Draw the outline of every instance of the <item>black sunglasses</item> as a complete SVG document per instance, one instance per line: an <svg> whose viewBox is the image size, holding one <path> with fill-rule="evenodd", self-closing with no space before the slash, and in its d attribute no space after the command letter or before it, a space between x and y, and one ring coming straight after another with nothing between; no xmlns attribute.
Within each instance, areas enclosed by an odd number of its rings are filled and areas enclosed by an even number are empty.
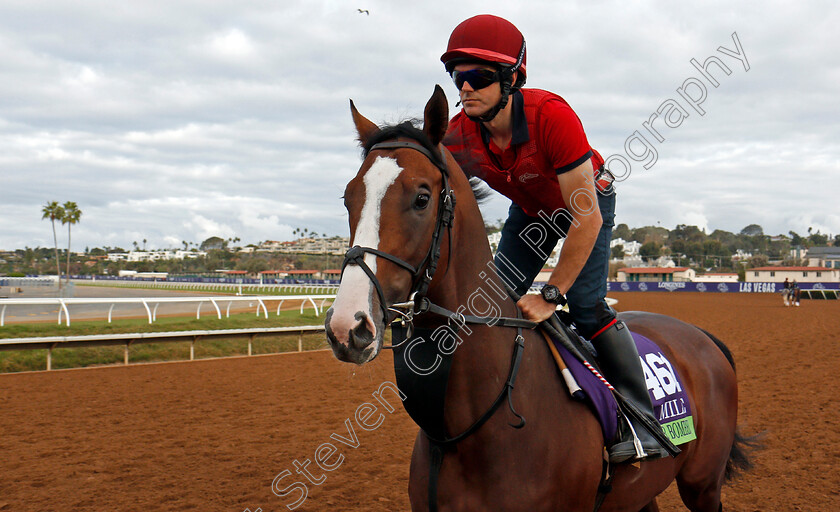
<svg viewBox="0 0 840 512"><path fill-rule="evenodd" d="M458 90L461 90L465 82L469 83L474 90L479 90L487 87L499 81L501 77L501 72L480 68L463 71L452 70L451 76Z"/></svg>

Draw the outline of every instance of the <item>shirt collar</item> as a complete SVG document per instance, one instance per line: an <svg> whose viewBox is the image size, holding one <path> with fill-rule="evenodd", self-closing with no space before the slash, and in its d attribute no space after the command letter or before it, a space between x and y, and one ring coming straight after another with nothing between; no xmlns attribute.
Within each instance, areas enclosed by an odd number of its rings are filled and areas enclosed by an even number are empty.
<svg viewBox="0 0 840 512"><path fill-rule="evenodd" d="M512 108L512 116L513 132L511 141L511 145L520 144L526 142L530 139L526 116L525 117L524 98L521 90L516 90L511 94ZM483 123L479 123L482 137L485 143L489 143L490 137L489 131L484 127Z"/></svg>

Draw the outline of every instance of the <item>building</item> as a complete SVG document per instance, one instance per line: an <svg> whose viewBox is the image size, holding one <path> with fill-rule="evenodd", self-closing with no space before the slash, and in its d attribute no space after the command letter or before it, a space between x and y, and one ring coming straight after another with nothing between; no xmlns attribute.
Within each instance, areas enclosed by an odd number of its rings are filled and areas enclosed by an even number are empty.
<svg viewBox="0 0 840 512"><path fill-rule="evenodd" d="M617 238L610 241L610 247L611 249L619 245L621 245L623 249L625 256L638 256L642 244L638 242L634 241L626 241L621 238Z"/></svg>
<svg viewBox="0 0 840 512"><path fill-rule="evenodd" d="M202 251L168 250L161 250L157 251L132 251L125 253L108 253L107 260L113 262L121 261L136 262L148 261L171 260L179 260L202 257L206 256L206 252Z"/></svg>
<svg viewBox="0 0 840 512"><path fill-rule="evenodd" d="M696 275L693 279L694 282L738 282L738 273L705 273Z"/></svg>
<svg viewBox="0 0 840 512"><path fill-rule="evenodd" d="M257 252L305 253L306 254L320 254L343 255L347 250L349 246L349 237L343 237L335 236L330 238L322 237L316 237L300 238L293 241L268 241L264 242L257 248Z"/></svg>
<svg viewBox="0 0 840 512"><path fill-rule="evenodd" d="M751 252L746 252L741 249L737 249L735 254L731 255L731 260L734 262L746 261L753 257Z"/></svg>
<svg viewBox="0 0 840 512"><path fill-rule="evenodd" d="M323 279L339 281L342 273L341 269L328 269L321 272L322 277Z"/></svg>
<svg viewBox="0 0 840 512"><path fill-rule="evenodd" d="M759 267L746 270L745 277L745 282L783 282L786 278L790 281L807 282L811 283L820 282L840 282L840 269L834 269L826 267L818 267L814 266L802 267L792 267L770 266L768 267Z"/></svg>
<svg viewBox="0 0 840 512"><path fill-rule="evenodd" d="M695 277L696 273L693 269L685 267L637 267L629 268L625 267L617 270L617 282L634 281L654 282L663 281L672 281L676 282L683 281L693 281Z"/></svg>
<svg viewBox="0 0 840 512"><path fill-rule="evenodd" d="M317 270L266 270L259 273L261 282L269 282L275 280L301 280L322 279L322 272Z"/></svg>
<svg viewBox="0 0 840 512"><path fill-rule="evenodd" d="M808 249L803 257L807 266L817 266L838 269L840 269L840 247L813 247Z"/></svg>
<svg viewBox="0 0 840 512"><path fill-rule="evenodd" d="M230 270L223 269L214 271L218 277L226 278L231 279L237 279L250 278L254 277L247 271L243 270Z"/></svg>
<svg viewBox="0 0 840 512"><path fill-rule="evenodd" d="M804 260L807 255L809 250L800 246L796 246L791 248L789 253L791 258L796 261Z"/></svg>
<svg viewBox="0 0 840 512"><path fill-rule="evenodd" d="M490 245L492 253L495 254L498 248L499 243L501 239L502 231L497 231L488 235L487 234L488 241Z"/></svg>

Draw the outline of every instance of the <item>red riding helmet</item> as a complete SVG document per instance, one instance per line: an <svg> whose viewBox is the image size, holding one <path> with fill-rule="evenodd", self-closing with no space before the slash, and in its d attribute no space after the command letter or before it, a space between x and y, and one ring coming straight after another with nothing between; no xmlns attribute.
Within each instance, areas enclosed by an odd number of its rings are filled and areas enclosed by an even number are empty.
<svg viewBox="0 0 840 512"><path fill-rule="evenodd" d="M453 31L449 39L447 50L441 57L441 61L445 64L446 70L451 73L452 69L459 63L481 61L501 64L505 67L512 67L511 72L519 71L523 83L526 73L526 54L524 37L514 25L505 19L491 15L479 15L468 19L459 24Z"/></svg>

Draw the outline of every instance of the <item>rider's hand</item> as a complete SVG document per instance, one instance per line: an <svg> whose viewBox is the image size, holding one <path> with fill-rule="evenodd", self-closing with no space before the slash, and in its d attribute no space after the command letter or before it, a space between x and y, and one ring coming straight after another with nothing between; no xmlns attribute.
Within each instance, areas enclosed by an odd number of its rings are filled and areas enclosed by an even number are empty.
<svg viewBox="0 0 840 512"><path fill-rule="evenodd" d="M526 319L537 322L541 322L549 318L555 311L557 306L544 300L541 295L527 294L520 298L517 304Z"/></svg>

